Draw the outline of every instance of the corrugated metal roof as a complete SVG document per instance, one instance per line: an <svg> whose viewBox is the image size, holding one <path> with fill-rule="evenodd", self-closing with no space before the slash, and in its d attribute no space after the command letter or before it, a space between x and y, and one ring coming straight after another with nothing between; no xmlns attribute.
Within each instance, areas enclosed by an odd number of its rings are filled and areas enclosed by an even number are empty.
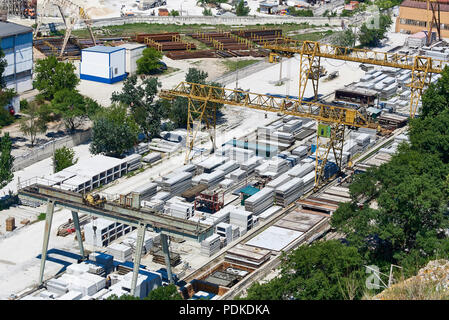
<svg viewBox="0 0 449 320"><path fill-rule="evenodd" d="M29 27L10 22L0 22L0 38L3 38L15 35L33 32L33 29Z"/></svg>
<svg viewBox="0 0 449 320"><path fill-rule="evenodd" d="M406 7L422 9L426 10L427 8L427 3L424 1L418 1L406 0L399 6L404 7ZM449 5L447 1L443 1L441 0L437 2L440 3L440 11L447 12L449 12Z"/></svg>

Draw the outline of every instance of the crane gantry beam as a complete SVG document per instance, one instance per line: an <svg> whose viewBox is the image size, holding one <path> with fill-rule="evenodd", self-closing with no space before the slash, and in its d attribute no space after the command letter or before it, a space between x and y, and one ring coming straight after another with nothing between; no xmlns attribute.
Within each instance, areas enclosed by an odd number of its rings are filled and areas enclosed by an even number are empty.
<svg viewBox="0 0 449 320"><path fill-rule="evenodd" d="M332 152L336 163L341 171L341 167L345 126L354 127L377 127L362 113L355 109L323 104L316 102L302 102L296 99L284 98L263 94L249 92L241 90L231 89L209 85L185 82L181 82L172 90L162 90L159 94L160 98L171 100L177 97L183 97L188 99L188 115L185 163L190 160L190 155L197 133L201 127L201 121L205 122L208 129L215 129L215 120L216 104L224 104L297 116L316 120L320 123L329 124L330 135L320 133L322 127L318 126L316 157L315 182L315 187L319 186L323 179L324 171L330 151ZM213 145L213 151L215 146L215 135L209 131ZM210 118L211 112L214 118L212 123Z"/></svg>
<svg viewBox="0 0 449 320"><path fill-rule="evenodd" d="M319 73L320 65L320 58L326 58L389 67L412 70L411 81L408 85L411 91L410 106L410 117L414 117L424 88L430 83L432 73L441 73L444 67L449 64L449 61L439 60L424 56L414 56L405 54L386 52L381 52L372 50L352 48L326 44L314 41L299 41L286 38L280 43L265 44L264 48L271 50L274 53L286 56L300 55L299 94L299 100L302 101L303 97L308 81L312 81L315 97L317 100L318 92Z"/></svg>

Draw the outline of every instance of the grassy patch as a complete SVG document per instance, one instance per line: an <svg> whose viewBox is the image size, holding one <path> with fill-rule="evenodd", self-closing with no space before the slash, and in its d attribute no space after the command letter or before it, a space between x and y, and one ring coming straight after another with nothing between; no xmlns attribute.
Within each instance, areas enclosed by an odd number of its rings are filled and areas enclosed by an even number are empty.
<svg viewBox="0 0 449 320"><path fill-rule="evenodd" d="M222 61L222 62L230 72L235 71L239 69L243 68L258 62L260 60L239 60L235 61L229 60L225 60L227 61Z"/></svg>
<svg viewBox="0 0 449 320"><path fill-rule="evenodd" d="M167 67L167 70L163 70L165 71L160 75L164 75L164 76L178 71L180 70L179 68Z"/></svg>
<svg viewBox="0 0 449 320"><path fill-rule="evenodd" d="M121 36L125 37L128 36L132 36L137 33L151 33L174 32L178 32L182 34L195 32L198 31L207 32L221 30L228 31L245 29L243 30L255 29L259 30L263 28L270 29L282 29L284 34L291 31L301 30L302 29L315 28L316 26L305 23L298 24L294 23L286 23L278 25L274 24L256 25L243 28L232 28L232 26L226 25L216 25L214 29L209 25L201 24L185 24L181 25L173 24L160 24L138 23L128 24L96 28L93 29L97 37ZM73 30L72 34L78 37L85 38L90 38L89 33L87 29L82 29L78 30ZM95 32L102 29L103 34Z"/></svg>
<svg viewBox="0 0 449 320"><path fill-rule="evenodd" d="M291 37L292 38L296 40L303 41L317 41L334 33L334 31L330 30L326 31L320 32L314 32L296 35Z"/></svg>
<svg viewBox="0 0 449 320"><path fill-rule="evenodd" d="M39 221L47 219L46 218L46 213L40 213L37 218L38 218Z"/></svg>

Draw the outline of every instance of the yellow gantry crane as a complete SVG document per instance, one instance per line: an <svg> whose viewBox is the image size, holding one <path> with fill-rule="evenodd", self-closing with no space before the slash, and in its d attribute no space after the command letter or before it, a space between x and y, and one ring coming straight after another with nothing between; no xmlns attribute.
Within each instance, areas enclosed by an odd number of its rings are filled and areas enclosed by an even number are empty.
<svg viewBox="0 0 449 320"><path fill-rule="evenodd" d="M280 98L268 95L193 83L183 82L171 90L164 90L160 91L160 97L169 100L179 97L184 97L188 99L188 114L186 150L185 163L189 161L195 139L203 121L206 125L213 145L212 151L216 149L215 142L216 104L224 104L280 113L287 115L293 115L317 120L317 132L315 180L315 188L319 187L323 181L324 169L331 153L336 164L341 171L344 139L346 126L350 127L379 128L377 124L373 123L368 117L357 110L347 107L338 107L317 102L320 64L320 58L327 58L412 70L412 78L409 86L411 91L410 110L410 116L414 117L424 88L430 83L432 73L441 73L444 67L448 62L427 57L350 48L330 45L312 41L302 42L286 38L279 41L271 44L265 43L264 48L270 49L274 55L289 56L300 53L300 66L299 99ZM309 79L312 83L316 101L310 102L303 101L304 93Z"/></svg>
<svg viewBox="0 0 449 320"><path fill-rule="evenodd" d="M66 27L64 41L60 53L59 57L62 57L74 26L78 22L79 18L83 20L87 27L94 46L96 45L96 41L91 28L92 23L91 19L83 8L76 4L68 0L43 0L41 9L43 13L50 3L57 6L63 19L64 23ZM34 35L35 39L42 24L42 16L41 12L38 16L38 21L36 29ZM68 21L67 21L63 11L67 11L69 14Z"/></svg>
<svg viewBox="0 0 449 320"><path fill-rule="evenodd" d="M295 99L283 98L240 90L186 82L182 82L171 90L161 90L159 96L164 99L171 100L177 97L184 97L188 99L188 119L187 128L188 132L186 144L186 164L189 160L191 151L197 134L201 127L201 122L204 121L209 132L213 145L213 151L215 147L215 132L216 104L224 104L291 115L313 119L325 123L329 123L329 127L318 126L316 157L315 185L319 186L323 180L324 170L329 155L332 151L337 167L341 168L345 126L354 127L366 127L377 128L376 124L372 123L367 117L355 109L329 105L315 102L301 102Z"/></svg>
<svg viewBox="0 0 449 320"><path fill-rule="evenodd" d="M317 100L318 92L319 77L313 75L319 74L321 58L325 58L376 65L411 70L411 81L408 85L411 91L410 102L410 118L414 117L424 88L431 82L431 73L441 73L445 65L449 64L449 62L424 56L413 56L405 54L381 52L365 49L359 49L325 44L314 41L297 41L292 39L287 42L284 38L283 43L264 44L264 48L271 50L272 54L284 56L292 56L295 54L300 54L299 93L299 99L301 102L309 80L312 82L315 98Z"/></svg>

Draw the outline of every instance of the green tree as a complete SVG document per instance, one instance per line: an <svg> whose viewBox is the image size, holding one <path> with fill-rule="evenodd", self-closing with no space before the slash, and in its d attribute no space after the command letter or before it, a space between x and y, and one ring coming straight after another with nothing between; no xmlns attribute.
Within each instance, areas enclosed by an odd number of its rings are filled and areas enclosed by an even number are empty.
<svg viewBox="0 0 449 320"><path fill-rule="evenodd" d="M172 9L169 14L170 16L174 16L175 17L180 15L179 12L179 11Z"/></svg>
<svg viewBox="0 0 449 320"><path fill-rule="evenodd" d="M177 287L173 284L166 286L161 286L151 291L148 296L142 299L138 298L128 294L123 295L119 297L116 295L112 295L106 299L109 300L183 300L177 289Z"/></svg>
<svg viewBox="0 0 449 320"><path fill-rule="evenodd" d="M3 74L7 66L7 62L5 58L4 60L5 55L1 47L0 48L0 89L1 89L5 88L6 84L6 83L3 77Z"/></svg>
<svg viewBox="0 0 449 320"><path fill-rule="evenodd" d="M288 8L289 12L289 15L293 16L308 17L314 17L313 12L312 10L304 9L297 9L294 7L290 7Z"/></svg>
<svg viewBox="0 0 449 320"><path fill-rule="evenodd" d="M79 127L88 119L89 113L95 113L95 109L99 108L98 103L95 107L95 102L92 100L87 100L77 91L73 89L62 89L54 94L54 97L51 103L51 108L55 115L61 117L67 130L70 132L73 132ZM89 105L90 102L93 105Z"/></svg>
<svg viewBox="0 0 449 320"><path fill-rule="evenodd" d="M435 83L431 83L423 94L422 97L422 108L420 114L422 118L430 117L434 117L439 113L445 110L449 109L449 67L445 66L441 74L441 78Z"/></svg>
<svg viewBox="0 0 449 320"><path fill-rule="evenodd" d="M242 0L241 0L236 7L236 15L239 16L247 16L249 14L250 10L250 8L244 5L244 1Z"/></svg>
<svg viewBox="0 0 449 320"><path fill-rule="evenodd" d="M386 38L386 34L387 30L392 22L390 15L380 15L379 20L379 28L374 28L374 19L369 21L368 23L363 23L360 29L358 36L359 41L361 46L374 47L379 45L381 41Z"/></svg>
<svg viewBox="0 0 449 320"><path fill-rule="evenodd" d="M69 62L59 62L53 55L37 61L35 65L35 79L33 82L33 86L38 89L45 99L50 100L54 98L55 93L63 89L74 90L80 81L75 72L75 66Z"/></svg>
<svg viewBox="0 0 449 320"><path fill-rule="evenodd" d="M77 157L75 160L75 154L74 150L65 146L61 147L63 148L56 149L53 158L53 165L54 173L58 172L77 163L78 159Z"/></svg>
<svg viewBox="0 0 449 320"><path fill-rule="evenodd" d="M114 156L121 156L126 151L133 147L137 141L137 137L139 130L132 116L127 116L127 108L121 105L113 104L113 105L97 115L94 121L92 131L92 142L90 146L90 152L94 154L98 154L102 153Z"/></svg>
<svg viewBox="0 0 449 320"><path fill-rule="evenodd" d="M6 186L13 178L13 166L14 158L11 154L12 146L12 142L10 138L9 133L5 133L0 139L0 189Z"/></svg>
<svg viewBox="0 0 449 320"><path fill-rule="evenodd" d="M201 13L205 16L211 16L213 15L211 9L204 8L203 12Z"/></svg>
<svg viewBox="0 0 449 320"><path fill-rule="evenodd" d="M156 78L145 78L140 85L137 84L137 76L134 75L125 80L123 87L122 92L113 92L111 99L112 102L119 102L126 106L130 107L132 116L142 132L149 137L159 136L160 131L161 121L168 113L166 106L160 101L153 101L161 85Z"/></svg>
<svg viewBox="0 0 449 320"><path fill-rule="evenodd" d="M161 286L151 291L150 291L149 295L143 300L183 300L183 299L177 289L177 287L173 284L171 284L167 286Z"/></svg>
<svg viewBox="0 0 449 320"><path fill-rule="evenodd" d="M282 258L280 276L263 285L257 284L253 284L248 290L247 299L280 299L321 300L349 299L360 298L364 291L364 282L363 277L364 273L363 260L356 248L345 245L336 240L315 242L308 246L301 246Z"/></svg>
<svg viewBox="0 0 449 320"><path fill-rule="evenodd" d="M20 129L23 134L29 136L31 142L31 146L34 146L36 139L38 133L44 134L47 130L48 115L45 113L43 111L42 105L38 101L34 101L29 104L29 108L26 110L26 114L20 121Z"/></svg>
<svg viewBox="0 0 449 320"><path fill-rule="evenodd" d="M157 72L161 66L160 61L162 58L162 53L155 49L150 47L149 47L145 49L144 48L142 57L140 58L136 61L137 65L137 73L140 74L144 74L149 75L153 74Z"/></svg>
<svg viewBox="0 0 449 320"><path fill-rule="evenodd" d="M336 34L336 35L333 39L333 44L337 45L338 46L349 47L353 47L355 46L356 36L352 30L348 29L343 32Z"/></svg>

